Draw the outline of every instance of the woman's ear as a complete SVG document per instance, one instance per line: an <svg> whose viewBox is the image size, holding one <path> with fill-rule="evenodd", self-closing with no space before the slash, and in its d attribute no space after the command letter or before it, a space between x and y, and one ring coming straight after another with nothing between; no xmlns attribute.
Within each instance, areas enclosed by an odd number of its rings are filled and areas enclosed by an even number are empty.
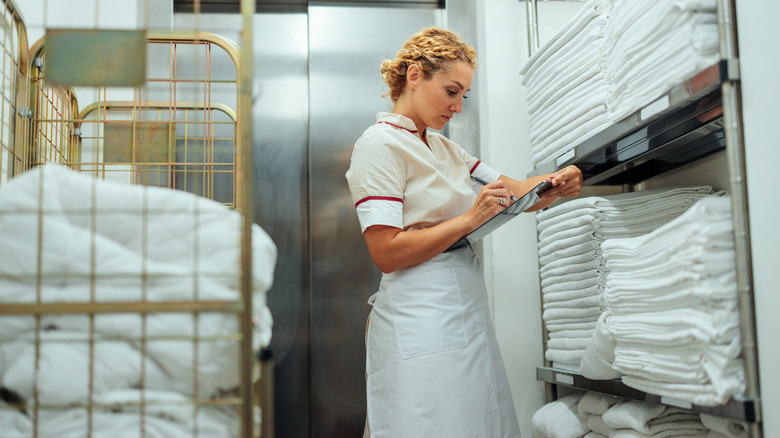
<svg viewBox="0 0 780 438"><path fill-rule="evenodd" d="M406 76L407 86L411 88L411 89L415 89L420 81L422 77L422 72L418 64L412 64L408 66Z"/></svg>

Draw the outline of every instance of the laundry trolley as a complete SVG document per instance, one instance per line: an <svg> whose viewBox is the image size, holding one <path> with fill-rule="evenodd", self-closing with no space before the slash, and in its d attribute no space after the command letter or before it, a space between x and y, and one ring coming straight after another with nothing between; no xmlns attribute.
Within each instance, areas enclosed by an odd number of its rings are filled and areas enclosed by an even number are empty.
<svg viewBox="0 0 780 438"><path fill-rule="evenodd" d="M3 0L4 63L0 133L0 320L0 426L3 436L36 437L58 436L173 437L259 436L261 412L257 388L262 380L256 354L271 341L271 316L265 301L276 260L276 249L270 238L252 220L246 200L252 179L243 171L248 155L243 148L242 122L236 111L241 105L241 51L230 40L199 32L144 32L147 74L142 86L119 88L57 85L47 82L50 43L43 39L28 47L22 18L12 0Z"/></svg>

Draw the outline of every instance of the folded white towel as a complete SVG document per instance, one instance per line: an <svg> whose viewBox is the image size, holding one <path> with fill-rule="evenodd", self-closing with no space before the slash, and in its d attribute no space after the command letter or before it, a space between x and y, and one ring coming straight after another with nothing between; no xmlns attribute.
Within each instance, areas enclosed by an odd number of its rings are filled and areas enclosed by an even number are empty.
<svg viewBox="0 0 780 438"><path fill-rule="evenodd" d="M595 241L599 243L603 240L600 235L599 231L591 221L579 226L559 230L546 238L540 238L538 246L539 250L539 254L545 256L556 251L580 244Z"/></svg>
<svg viewBox="0 0 780 438"><path fill-rule="evenodd" d="M545 358L549 361L564 364L570 365L574 365L578 369L584 350L564 350L552 349L548 348L545 352Z"/></svg>
<svg viewBox="0 0 780 438"><path fill-rule="evenodd" d="M585 236L587 240L583 239L584 241L580 243L573 243L566 245L562 245L558 248L556 248L551 244L549 248L545 248L545 254L542 254L542 248L539 249L540 256L539 261L541 265L548 265L556 260L568 257L577 256L583 254L591 254L596 257L596 252L599 247L600 242L595 240L592 236Z"/></svg>
<svg viewBox="0 0 780 438"><path fill-rule="evenodd" d="M547 342L548 349L565 350L583 350L589 345L591 341L590 336L585 338L557 338L549 339Z"/></svg>
<svg viewBox="0 0 780 438"><path fill-rule="evenodd" d="M632 429L636 431L644 432L648 432L648 422L652 419L660 415L666 408L666 406L632 400L627 400L616 404L608 409L602 416L604 423L614 429Z"/></svg>
<svg viewBox="0 0 780 438"><path fill-rule="evenodd" d="M564 283L575 282L593 279L595 278L598 281L603 281L600 277L604 275L604 271L602 267L600 267L594 270L589 270L577 271L565 274L553 275L547 278L541 278L541 284L542 288L548 287L555 284Z"/></svg>
<svg viewBox="0 0 780 438"><path fill-rule="evenodd" d="M570 256L554 258L547 263L542 264L540 268L540 274L546 274L552 272L559 272L560 268L564 268L575 265L590 264L597 260L600 266L602 263L598 254L594 251L590 251ZM559 269L559 271L554 271L555 269Z"/></svg>
<svg viewBox="0 0 780 438"><path fill-rule="evenodd" d="M586 348L581 361L581 371L584 376L591 379L600 380L606 380L619 378L621 374L614 366L616 342L608 323L611 313L608 311L601 314L596 325L591 342Z"/></svg>
<svg viewBox="0 0 780 438"><path fill-rule="evenodd" d="M572 274L588 273L590 275L594 275L599 269L603 269L604 262L602 258L597 258L582 262L564 266L561 266L540 272L540 276L542 280L557 277L559 281L570 281L568 276Z"/></svg>
<svg viewBox="0 0 780 438"><path fill-rule="evenodd" d="M532 417L532 422L534 430L534 437L539 438L576 438L581 437L589 431L586 420L578 415L577 410L577 404L582 396L581 394L572 394L546 404L534 413Z"/></svg>
<svg viewBox="0 0 780 438"><path fill-rule="evenodd" d="M600 282L598 277L590 276L585 279L567 282L560 282L544 285L542 288L543 293L551 295L555 293L572 291L575 290L590 290L594 287L599 286Z"/></svg>
<svg viewBox="0 0 780 438"><path fill-rule="evenodd" d="M631 429L619 429L611 432L609 438L648 438L652 437L661 438L667 438L678 437L682 438L705 437L706 433L694 428L687 428L681 427L677 429L667 429L651 435L642 433Z"/></svg>
<svg viewBox="0 0 780 438"><path fill-rule="evenodd" d="M598 297L600 305L603 299L605 299L603 292L603 285L597 283L597 284L584 287L573 287L557 291L549 291L554 288L550 287L543 287L542 289L543 299L545 303L565 302L586 297ZM567 284L584 284L584 282L567 282ZM595 277L592 279L598 281L599 277ZM578 306L570 306L573 307L580 307Z"/></svg>
<svg viewBox="0 0 780 438"><path fill-rule="evenodd" d="M709 414L702 413L700 415L702 423L709 429L723 435L724 436L734 438L746 438L748 435L747 428L745 424L739 421L727 418L714 416Z"/></svg>
<svg viewBox="0 0 780 438"><path fill-rule="evenodd" d="M686 401L703 406L713 406L725 404L733 395L718 393L713 385L709 384L697 384L675 383L660 382L655 380L651 381L640 377L624 375L620 378L626 385L646 392Z"/></svg>
<svg viewBox="0 0 780 438"><path fill-rule="evenodd" d="M586 338L590 339L593 334L593 329L587 329L573 330L564 330L548 331L548 335L549 339L572 338Z"/></svg>
<svg viewBox="0 0 780 438"><path fill-rule="evenodd" d="M559 321L563 320L568 321L575 321L584 318L591 318L595 321L601 313L600 309L596 307L587 307L583 308L571 308L549 309L544 310L542 315L543 321Z"/></svg>
<svg viewBox="0 0 780 438"><path fill-rule="evenodd" d="M582 417L597 416L601 416L612 406L621 401L621 399L617 397L593 392L587 392L582 397L578 404L578 412Z"/></svg>
<svg viewBox="0 0 780 438"><path fill-rule="evenodd" d="M543 309L564 308L574 308L593 307L601 310L604 308L605 300L602 293L596 293L594 294L590 294L586 296L564 300L551 300L545 295L544 300ZM559 293L557 294L549 294L552 295L563 295L566 293Z"/></svg>
<svg viewBox="0 0 780 438"><path fill-rule="evenodd" d="M601 415L589 415L587 422L588 426L592 431L597 433L602 436L609 436L614 429L605 424Z"/></svg>
<svg viewBox="0 0 780 438"><path fill-rule="evenodd" d="M595 330L597 318L591 317L587 317L574 320L556 321L552 321L546 324L547 329L552 332L554 331L573 330Z"/></svg>

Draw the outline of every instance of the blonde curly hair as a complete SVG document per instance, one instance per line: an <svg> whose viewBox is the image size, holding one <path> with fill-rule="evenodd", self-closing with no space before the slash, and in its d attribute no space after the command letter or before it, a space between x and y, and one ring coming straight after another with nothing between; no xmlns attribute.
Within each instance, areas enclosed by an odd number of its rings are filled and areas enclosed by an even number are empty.
<svg viewBox="0 0 780 438"><path fill-rule="evenodd" d="M456 34L450 31L435 27L428 27L415 34L406 42L393 60L384 60L381 64L380 70L382 78L389 88L389 92L383 95L383 98L389 96L393 102L397 101L406 86L406 77L409 65L417 64L426 79L431 78L436 72L448 70L452 62L463 61L469 64L472 68L476 69L478 65L474 48L461 40Z"/></svg>

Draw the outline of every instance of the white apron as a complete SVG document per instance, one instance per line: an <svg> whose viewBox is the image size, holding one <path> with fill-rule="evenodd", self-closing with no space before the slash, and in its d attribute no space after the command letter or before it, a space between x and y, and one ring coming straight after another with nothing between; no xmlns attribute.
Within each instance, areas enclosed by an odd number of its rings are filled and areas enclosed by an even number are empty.
<svg viewBox="0 0 780 438"><path fill-rule="evenodd" d="M476 255L471 247L467 247L441 254L418 266L383 275L378 292L370 300L373 304L367 335L367 419L371 438L409 438L422 437L515 438L521 436L505 370L487 305L487 295Z"/></svg>

